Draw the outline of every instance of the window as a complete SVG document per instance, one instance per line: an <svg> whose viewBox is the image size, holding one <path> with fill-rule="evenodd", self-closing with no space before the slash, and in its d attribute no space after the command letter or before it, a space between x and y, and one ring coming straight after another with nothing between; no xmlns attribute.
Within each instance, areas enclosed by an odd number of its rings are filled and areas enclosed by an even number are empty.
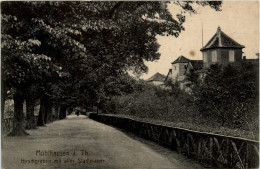
<svg viewBox="0 0 260 169"><path fill-rule="evenodd" d="M235 61L235 57L234 50L229 50L229 62L234 62Z"/></svg>
<svg viewBox="0 0 260 169"><path fill-rule="evenodd" d="M174 66L174 67L176 71L176 66Z"/></svg>
<svg viewBox="0 0 260 169"><path fill-rule="evenodd" d="M212 62L215 63L217 62L217 51L212 51Z"/></svg>
<svg viewBox="0 0 260 169"><path fill-rule="evenodd" d="M208 52L203 52L203 61L204 63L208 62L207 53Z"/></svg>

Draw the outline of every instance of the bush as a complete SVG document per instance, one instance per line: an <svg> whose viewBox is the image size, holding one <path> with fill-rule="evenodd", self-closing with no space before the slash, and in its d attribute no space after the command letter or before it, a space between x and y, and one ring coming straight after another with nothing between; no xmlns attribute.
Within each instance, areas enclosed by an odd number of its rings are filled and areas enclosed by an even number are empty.
<svg viewBox="0 0 260 169"><path fill-rule="evenodd" d="M111 100L106 103L106 113L118 114L122 114L139 117L140 118L154 119L170 121L181 122L186 121L193 122L199 117L196 106L192 102L192 98L187 94L180 90L176 88L171 92L162 89L162 88L147 84L143 84L140 90L137 90L132 93L127 95L117 96L112 97ZM178 93L178 95L175 94Z"/></svg>
<svg viewBox="0 0 260 169"><path fill-rule="evenodd" d="M206 77L202 80L197 78L196 80L192 82L192 96L200 111L204 117L209 117L217 119L221 126L227 126L231 128L242 128L258 132L258 111L259 113L258 106L259 104L258 99L258 95L259 91L258 86L258 67L253 65L249 63L243 63L239 65L228 65L227 67L223 67L219 65L212 65L206 73Z"/></svg>
<svg viewBox="0 0 260 169"><path fill-rule="evenodd" d="M258 68L248 63L244 63L239 66L229 66L224 68L219 65L212 65L210 69L207 71L204 79L196 72L191 73L190 83L191 93L185 93L178 88L178 84L171 84L171 91L162 89L162 88L144 83L138 84L138 87L132 93L113 97L104 103L104 109L107 113L120 114L145 119L159 120L166 123L166 122L183 123L182 128L191 124L194 126L203 126L208 129L215 128L216 132L220 128L226 128L244 130L249 131L254 139L258 134L259 128L258 111L259 113L258 90Z"/></svg>

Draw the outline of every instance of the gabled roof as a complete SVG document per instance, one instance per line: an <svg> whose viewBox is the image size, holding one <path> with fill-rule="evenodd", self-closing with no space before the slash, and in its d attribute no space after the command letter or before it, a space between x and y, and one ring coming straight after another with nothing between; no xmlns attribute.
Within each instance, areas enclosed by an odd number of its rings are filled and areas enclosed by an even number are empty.
<svg viewBox="0 0 260 169"><path fill-rule="evenodd" d="M164 81L166 77L166 76L161 74L158 72L152 76L148 79L147 80L148 82L153 81L157 81L164 82Z"/></svg>
<svg viewBox="0 0 260 169"><path fill-rule="evenodd" d="M222 32L220 27L218 27L217 31L214 35L209 41L202 49L201 47L201 51L208 50L206 49L219 48L242 48L246 47L238 43L230 37L223 32Z"/></svg>
<svg viewBox="0 0 260 169"><path fill-rule="evenodd" d="M176 60L171 63L171 64L180 63L188 63L190 60L185 57L181 55L182 56L179 56Z"/></svg>
<svg viewBox="0 0 260 169"><path fill-rule="evenodd" d="M190 60L187 58L183 56L178 57L173 63L172 61L172 64L179 63L187 63L191 62L192 65L195 71L196 70L203 68L203 61L201 60Z"/></svg>

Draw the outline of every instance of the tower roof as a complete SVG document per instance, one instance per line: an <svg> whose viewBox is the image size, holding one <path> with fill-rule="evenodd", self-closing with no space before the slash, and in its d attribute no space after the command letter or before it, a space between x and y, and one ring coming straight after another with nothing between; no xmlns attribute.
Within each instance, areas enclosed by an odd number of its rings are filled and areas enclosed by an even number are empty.
<svg viewBox="0 0 260 169"><path fill-rule="evenodd" d="M190 60L185 57L181 55L182 56L179 56L176 60L171 63L171 64L180 63L186 63L190 61Z"/></svg>
<svg viewBox="0 0 260 169"><path fill-rule="evenodd" d="M246 47L238 43L230 37L223 32L219 26L217 30L217 31L214 35L209 41L202 49L201 47L201 51L208 50L206 49L219 48L241 48L239 49Z"/></svg>

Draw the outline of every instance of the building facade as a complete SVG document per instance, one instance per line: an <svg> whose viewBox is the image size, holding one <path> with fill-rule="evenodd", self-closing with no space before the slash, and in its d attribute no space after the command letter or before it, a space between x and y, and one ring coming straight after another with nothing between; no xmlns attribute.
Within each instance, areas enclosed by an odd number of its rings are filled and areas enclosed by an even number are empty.
<svg viewBox="0 0 260 169"><path fill-rule="evenodd" d="M238 63L247 60L242 58L242 54L243 54L242 50L246 46L241 45L223 32L218 26L217 31L205 46L201 48L202 56L202 60L190 60L183 56L179 56L175 61L171 63L172 67L169 71L166 77L165 82L166 83L170 81L174 83L177 82L179 83L181 89L186 89L186 84L190 83L185 79L192 69L199 74L200 79L204 79L205 75L205 71L213 64L218 64L223 66L227 66L229 64L233 64ZM254 63L259 63L259 59L251 59L246 61Z"/></svg>
<svg viewBox="0 0 260 169"><path fill-rule="evenodd" d="M187 58L183 56L179 56L175 61L171 63L172 65L172 70L171 77L173 81L180 81L184 79L185 78L185 74L189 63L189 59L187 59Z"/></svg>
<svg viewBox="0 0 260 169"><path fill-rule="evenodd" d="M203 63L202 60L190 60L187 58L183 56L179 56L176 60L171 63L172 65L172 69L170 69L166 77L165 82L166 83L170 81L170 82L174 83L178 82L180 86L181 89L185 89L186 88L185 85L186 81L185 80L187 74L189 74L192 69L195 70L197 70L202 69L203 65L201 64Z"/></svg>
<svg viewBox="0 0 260 169"><path fill-rule="evenodd" d="M219 26L217 30L217 31L214 35L209 41L201 50L201 51L203 55L203 68L209 68L211 64L220 64L224 66L238 62L242 62L242 50L244 46L238 43L230 37L223 32Z"/></svg>

